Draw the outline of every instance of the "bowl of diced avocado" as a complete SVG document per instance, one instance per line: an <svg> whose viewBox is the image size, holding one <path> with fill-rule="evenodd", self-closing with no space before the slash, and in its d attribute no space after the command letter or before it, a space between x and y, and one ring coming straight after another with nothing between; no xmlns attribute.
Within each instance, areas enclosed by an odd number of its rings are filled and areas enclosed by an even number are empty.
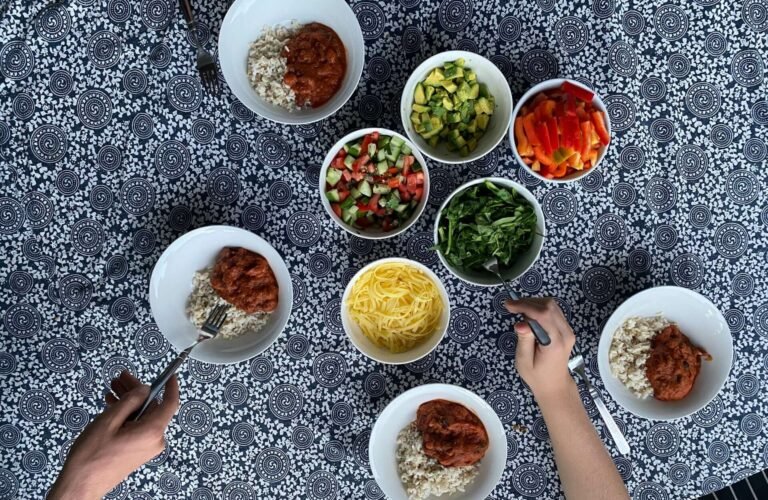
<svg viewBox="0 0 768 500"><path fill-rule="evenodd" d="M411 141L397 132L380 128L368 128L353 132L342 138L327 154L320 172L319 186L322 203L327 213L340 227L354 235L369 239L381 239L393 237L407 230L418 218L424 209L429 192L429 176L424 158Z"/></svg>
<svg viewBox="0 0 768 500"><path fill-rule="evenodd" d="M490 153L506 135L512 114L513 100L507 80L498 68L489 60L477 54L464 51L448 51L430 57L417 67L405 85L401 100L401 119L408 138L426 155L440 162L452 164L475 161Z"/></svg>

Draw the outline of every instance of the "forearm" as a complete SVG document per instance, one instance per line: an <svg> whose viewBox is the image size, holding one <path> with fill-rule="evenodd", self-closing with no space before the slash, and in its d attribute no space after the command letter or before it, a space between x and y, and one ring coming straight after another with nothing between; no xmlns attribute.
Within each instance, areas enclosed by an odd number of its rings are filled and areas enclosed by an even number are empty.
<svg viewBox="0 0 768 500"><path fill-rule="evenodd" d="M58 478L50 490L46 500L97 500L103 497L103 494L94 486L90 484L86 474L82 473L79 478L74 474L70 473L65 466Z"/></svg>
<svg viewBox="0 0 768 500"><path fill-rule="evenodd" d="M615 466L584 409L575 383L571 383L567 388L556 395L545 396L537 399L548 429L564 493L568 500L615 500L628 499L627 490L617 471Z"/></svg>

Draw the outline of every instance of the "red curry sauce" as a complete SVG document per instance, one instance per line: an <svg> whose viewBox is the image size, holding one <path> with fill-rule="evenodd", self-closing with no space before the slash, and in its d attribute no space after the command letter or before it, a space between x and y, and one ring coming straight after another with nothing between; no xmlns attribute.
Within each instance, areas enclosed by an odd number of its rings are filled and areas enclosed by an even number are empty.
<svg viewBox="0 0 768 500"><path fill-rule="evenodd" d="M676 325L670 325L665 328L654 337L651 342L651 353L646 363L646 375L654 391L654 398L663 401L676 401L684 398L689 394L700 371L702 357L711 361L711 357L706 351L693 345L687 337L679 329Z"/></svg>
<svg viewBox="0 0 768 500"><path fill-rule="evenodd" d="M482 459L489 446L489 440L485 427L477 416L461 404L456 403L441 399L437 399L422 404L418 407L416 425L422 436L423 442L423 450L426 455L435 459L442 465L448 467L466 466L474 464Z"/></svg>
<svg viewBox="0 0 768 500"><path fill-rule="evenodd" d="M277 308L279 287L273 272L267 261L263 256L241 247L228 247L221 250L211 273L210 283L219 296L239 309L249 314L257 312L272 312Z"/></svg>
<svg viewBox="0 0 768 500"><path fill-rule="evenodd" d="M290 39L283 50L283 54L287 61L287 70L284 76L284 83L294 91L297 106L303 107L308 104L313 108L321 106L333 97L340 88L346 72L346 53L344 45L334 30L320 23L309 23L300 28L294 37Z"/></svg>

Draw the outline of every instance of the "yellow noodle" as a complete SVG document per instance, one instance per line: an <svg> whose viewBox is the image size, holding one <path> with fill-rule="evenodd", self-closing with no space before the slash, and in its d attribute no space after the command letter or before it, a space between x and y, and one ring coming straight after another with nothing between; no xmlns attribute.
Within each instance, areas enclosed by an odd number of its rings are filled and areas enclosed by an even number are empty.
<svg viewBox="0 0 768 500"><path fill-rule="evenodd" d="M363 274L356 280L347 299L347 305L350 317L357 323L366 337L374 343L395 353L407 351L433 334L438 326L444 305L437 286L428 275L414 266L401 263L386 263L374 267Z"/></svg>

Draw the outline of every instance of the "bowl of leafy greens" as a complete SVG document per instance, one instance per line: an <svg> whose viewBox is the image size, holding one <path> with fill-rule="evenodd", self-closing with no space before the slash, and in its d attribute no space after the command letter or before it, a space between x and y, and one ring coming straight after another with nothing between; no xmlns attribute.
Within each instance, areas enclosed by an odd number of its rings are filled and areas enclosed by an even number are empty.
<svg viewBox="0 0 768 500"><path fill-rule="evenodd" d="M434 242L441 262L457 277L467 282L480 286L492 286L500 284L498 278L483 268L483 262L495 255L499 262L501 275L508 280L514 280L526 272L537 260L541 251L545 234L545 219L540 205L533 195L523 186L510 180L501 178L481 178L466 183L458 188L448 197L439 210L434 231Z"/></svg>

